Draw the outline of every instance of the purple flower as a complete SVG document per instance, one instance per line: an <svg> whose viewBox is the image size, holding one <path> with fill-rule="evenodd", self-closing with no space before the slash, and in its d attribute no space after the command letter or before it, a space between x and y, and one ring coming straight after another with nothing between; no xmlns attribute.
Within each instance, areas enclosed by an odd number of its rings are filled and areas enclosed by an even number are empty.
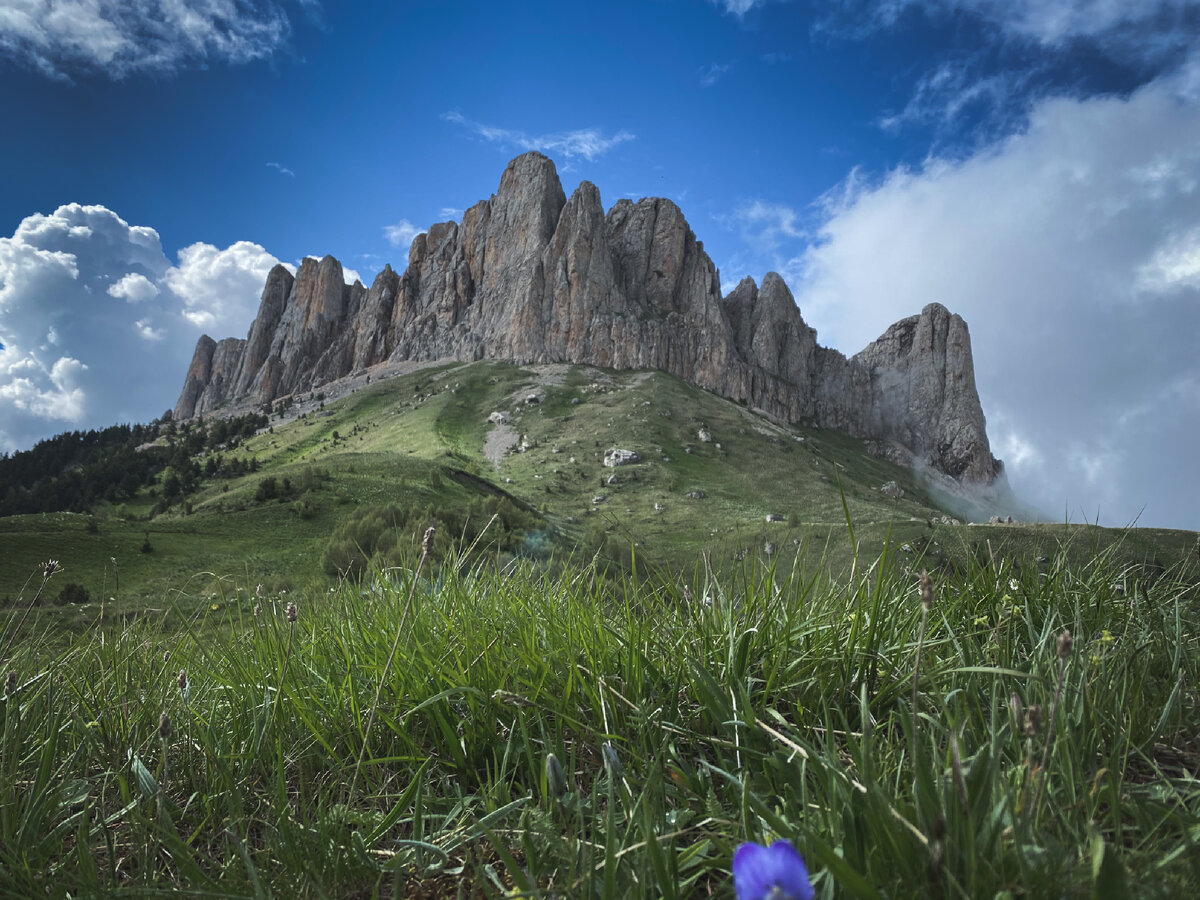
<svg viewBox="0 0 1200 900"><path fill-rule="evenodd" d="M732 870L738 900L811 900L813 892L803 859L788 840L777 840L767 847L754 843L742 843L733 855Z"/></svg>

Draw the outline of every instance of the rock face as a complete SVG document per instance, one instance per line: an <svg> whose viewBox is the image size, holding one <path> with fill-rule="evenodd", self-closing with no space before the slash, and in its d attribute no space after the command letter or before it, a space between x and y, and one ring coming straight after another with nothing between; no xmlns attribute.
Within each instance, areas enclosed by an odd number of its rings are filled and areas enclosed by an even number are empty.
<svg viewBox="0 0 1200 900"><path fill-rule="evenodd" d="M620 200L605 214L597 187L585 181L567 198L550 159L528 152L507 165L496 194L465 211L461 223L439 223L414 239L403 275L386 266L370 286L344 284L341 266L335 258L305 259L294 278L280 265L269 274L259 312L245 340L200 338L175 411L177 419L203 415L230 401L266 403L386 361L496 358L523 364L566 362L608 367L662 369L706 389L790 422L806 421L887 443L903 455L964 481L990 483L1002 468L991 456L974 380L966 323L935 303L896 325L852 359L818 345L782 278L769 272L759 287L749 277L722 299L718 272L676 205L667 199Z"/></svg>

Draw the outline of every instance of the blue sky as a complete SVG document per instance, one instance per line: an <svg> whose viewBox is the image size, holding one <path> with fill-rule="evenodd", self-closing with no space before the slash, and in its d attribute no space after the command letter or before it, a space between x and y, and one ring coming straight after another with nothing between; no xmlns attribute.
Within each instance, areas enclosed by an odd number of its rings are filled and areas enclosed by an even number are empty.
<svg viewBox="0 0 1200 900"><path fill-rule="evenodd" d="M1193 464L1200 422L1200 0L641 0L600 4L463 2L343 3L225 0L0 0L0 102L6 112L0 163L0 450L12 451L64 429L152 418L174 404L197 336L246 335L267 269L331 252L367 284L386 262L403 269L412 235L494 193L506 161L529 148L554 158L568 194L583 179L596 183L607 206L623 197L666 196L678 202L730 288L742 277L780 271L820 341L852 355L894 321L937 299L969 321L988 432L1016 490L1057 518L1200 528L1200 483Z"/></svg>

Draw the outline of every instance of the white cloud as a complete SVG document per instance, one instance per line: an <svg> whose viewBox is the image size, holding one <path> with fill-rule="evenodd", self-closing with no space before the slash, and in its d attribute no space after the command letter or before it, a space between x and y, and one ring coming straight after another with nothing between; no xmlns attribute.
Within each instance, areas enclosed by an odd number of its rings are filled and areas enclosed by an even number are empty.
<svg viewBox="0 0 1200 900"><path fill-rule="evenodd" d="M33 358L27 357L11 365L7 371L0 365L0 376L9 375L8 379L0 382L0 409L7 405L38 418L70 423L78 422L84 413L86 396L78 384L79 376L88 368L77 360L69 357L58 358L48 371ZM42 386L21 372L33 375L43 382ZM7 436L0 429L0 442Z"/></svg>
<svg viewBox="0 0 1200 900"><path fill-rule="evenodd" d="M910 124L931 124L939 128L953 126L965 114L978 110L992 118L994 126L1002 126L1023 116L1030 100L1028 88L1038 69L1028 64L1019 70L1003 70L985 75L977 73L978 59L947 60L920 78L903 110L882 116L878 124L886 131L892 132Z"/></svg>
<svg viewBox="0 0 1200 900"><path fill-rule="evenodd" d="M1152 257L1137 270L1136 283L1139 290L1148 293L1160 293L1187 289L1200 291L1200 225L1186 231L1168 235L1161 246L1154 252Z"/></svg>
<svg viewBox="0 0 1200 900"><path fill-rule="evenodd" d="M838 11L820 26L836 32L859 34L873 29L893 27L911 9L938 18L961 13L976 17L995 29L1000 38L1028 42L1055 50L1081 39L1119 59L1153 64L1164 60L1174 52L1194 44L1200 17L1200 0L843 0L835 6Z"/></svg>
<svg viewBox="0 0 1200 900"><path fill-rule="evenodd" d="M742 17L752 9L765 4L768 0L710 0L717 6L722 9L727 13L738 17Z"/></svg>
<svg viewBox="0 0 1200 900"><path fill-rule="evenodd" d="M208 323L218 337L245 332L255 312L266 274L276 260L259 246L242 241L224 250L198 243L181 251L175 267L165 255L155 229L130 224L106 207L67 204L48 214L34 214L21 221L11 237L0 237L0 448L13 451L65 427L99 427L121 421L147 421L173 405L202 324Z"/></svg>
<svg viewBox="0 0 1200 900"><path fill-rule="evenodd" d="M140 273L129 273L113 284L108 287L107 292L110 296L125 300L130 303L138 303L151 300L159 295L159 290L150 280Z"/></svg>
<svg viewBox="0 0 1200 900"><path fill-rule="evenodd" d="M398 223L384 227L384 236L392 245L407 250L416 236L424 230L415 226L406 219L401 219Z"/></svg>
<svg viewBox="0 0 1200 900"><path fill-rule="evenodd" d="M736 209L730 218L732 222L740 231L743 239L760 251L774 252L786 238L797 239L806 236L799 223L799 215L793 208L784 204L754 200Z"/></svg>
<svg viewBox="0 0 1200 900"><path fill-rule="evenodd" d="M456 219L463 214L464 210L452 207L444 207L440 209L439 214L443 221Z"/></svg>
<svg viewBox="0 0 1200 900"><path fill-rule="evenodd" d="M537 135L529 135L521 131L477 123L468 119L458 112L449 112L442 115L443 119L463 126L487 141L528 151L537 151L569 160L579 157L592 161L615 146L635 138L633 134L623 130L611 136L607 136L597 128L587 128L566 132Z"/></svg>
<svg viewBox="0 0 1200 900"><path fill-rule="evenodd" d="M137 334L145 340L152 341L160 341L166 336L166 332L164 328L158 328L154 327L150 319L140 319L134 323L134 329Z"/></svg>
<svg viewBox="0 0 1200 900"><path fill-rule="evenodd" d="M274 169L280 173L294 178L295 174L292 170L276 162L266 162L266 167Z"/></svg>
<svg viewBox="0 0 1200 900"><path fill-rule="evenodd" d="M1045 99L1032 106L1027 129L961 160L930 158L919 168L894 170L872 184L854 172L840 191L830 192L817 242L783 268L807 320L818 328L822 341L852 353L882 332L888 324L936 299L964 316L971 328L980 393L1000 455L1011 454L1013 486L1047 510L1124 524L1146 504L1142 524L1200 525L1200 497L1187 449L1200 441L1200 356L1196 352L1196 311L1200 303L1200 106L1185 72L1156 80L1125 98Z"/></svg>
<svg viewBox="0 0 1200 900"><path fill-rule="evenodd" d="M171 73L191 65L205 65L217 60L237 64L267 57L284 45L290 34L289 18L277 3L248 0L36 0L16 0L0 7L0 50L50 77L61 79L97 73L117 80L138 72Z"/></svg>
<svg viewBox="0 0 1200 900"><path fill-rule="evenodd" d="M720 64L716 63L712 63L700 71L699 81L702 87L710 87L716 84L732 67L733 63Z"/></svg>
<svg viewBox="0 0 1200 900"><path fill-rule="evenodd" d="M223 250L207 243L199 242L179 250L179 263L166 271L161 281L184 303L183 316L195 326L223 335L243 332L256 314L261 292L267 276L278 260L259 245L248 241L240 241Z"/></svg>

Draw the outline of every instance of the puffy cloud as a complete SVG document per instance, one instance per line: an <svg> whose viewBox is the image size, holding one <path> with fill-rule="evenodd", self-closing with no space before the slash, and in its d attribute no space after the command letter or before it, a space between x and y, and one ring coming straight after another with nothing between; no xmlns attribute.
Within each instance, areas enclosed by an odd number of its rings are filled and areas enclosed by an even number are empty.
<svg viewBox="0 0 1200 900"><path fill-rule="evenodd" d="M384 227L384 236L392 245L407 250L416 236L424 230L415 226L406 219L401 219L398 223Z"/></svg>
<svg viewBox="0 0 1200 900"><path fill-rule="evenodd" d="M623 130L609 137L594 127L565 132L530 136L522 131L477 123L468 119L458 112L447 112L441 116L445 120L463 126L479 137L487 141L527 151L537 151L569 160L579 157L592 161L615 146L635 138L633 134Z"/></svg>
<svg viewBox="0 0 1200 900"><path fill-rule="evenodd" d="M0 6L0 50L53 78L65 79L98 72L116 80L138 72L173 72L193 64L203 65L215 61L243 63L269 56L286 42L291 32L288 16L277 3L243 0L20 0Z"/></svg>
<svg viewBox="0 0 1200 900"><path fill-rule="evenodd" d="M254 315L265 276L277 260L257 245L242 241L222 250L203 243L181 249L176 265L166 257L155 229L130 224L106 207L67 204L50 213L27 216L10 237L0 237L0 450L18 449L66 427L97 427L121 421L150 419L172 405L202 324L219 336L244 332Z"/></svg>
<svg viewBox="0 0 1200 900"><path fill-rule="evenodd" d="M1200 441L1200 356L1196 351L1196 310L1200 302L1200 102L1187 68L1148 84L1127 97L1049 98L1032 105L1027 128L962 160L931 158L917 169L898 168L872 184L856 173L825 201L825 219L816 243L784 265L806 319L819 329L823 341L853 352L878 335L889 323L937 299L964 316L971 326L979 388L997 452L1007 456L1013 486L1052 514L1124 524L1145 511L1141 523L1195 528L1200 522L1200 503L1187 449Z"/></svg>
<svg viewBox="0 0 1200 900"><path fill-rule="evenodd" d="M148 279L140 273L130 273L108 287L107 293L111 296L125 300L130 303L138 303L151 300L157 296L159 292L158 288Z"/></svg>
<svg viewBox="0 0 1200 900"><path fill-rule="evenodd" d="M241 240L223 250L207 243L199 242L179 250L179 265L167 269L162 281L184 304L183 316L197 327L220 334L226 334L244 331L256 313L260 294L269 272L279 261L258 244Z"/></svg>

